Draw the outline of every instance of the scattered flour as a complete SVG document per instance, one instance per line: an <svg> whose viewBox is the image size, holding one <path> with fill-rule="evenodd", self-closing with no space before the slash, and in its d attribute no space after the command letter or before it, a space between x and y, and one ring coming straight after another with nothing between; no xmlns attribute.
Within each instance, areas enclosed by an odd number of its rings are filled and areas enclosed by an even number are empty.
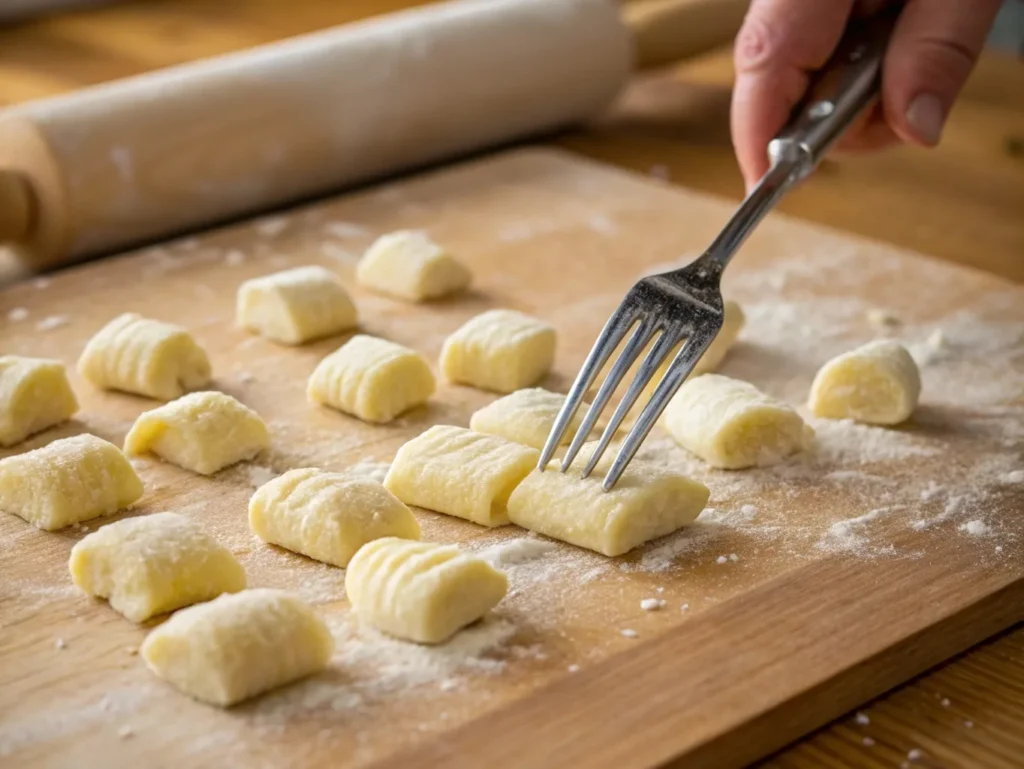
<svg viewBox="0 0 1024 769"><path fill-rule="evenodd" d="M329 222L324 225L324 230L331 235L340 239L359 238L367 237L372 234L370 230L360 225L348 222Z"/></svg>
<svg viewBox="0 0 1024 769"><path fill-rule="evenodd" d="M657 611L662 609L666 606L666 602L664 599L650 598L646 598L640 601L640 608L645 611Z"/></svg>
<svg viewBox="0 0 1024 769"><path fill-rule="evenodd" d="M847 552L867 556L893 552L891 545L878 549L872 549L869 545L869 537L867 531L870 524L903 508L898 506L874 508L863 515L852 518L838 521L830 525L825 536L818 544L818 548L832 553Z"/></svg>
<svg viewBox="0 0 1024 769"><path fill-rule="evenodd" d="M520 565L541 558L558 549L558 544L549 541L527 537L523 537L496 544L476 552L477 555L488 562L496 568L502 569L514 565Z"/></svg>
<svg viewBox="0 0 1024 769"><path fill-rule="evenodd" d="M15 307L10 310L7 315L8 320L12 322L21 322L28 318L29 312L25 307Z"/></svg>
<svg viewBox="0 0 1024 769"><path fill-rule="evenodd" d="M636 630L629 628L625 628L620 631L620 634L624 637L634 639L638 637L638 634Z"/></svg>
<svg viewBox="0 0 1024 769"><path fill-rule="evenodd" d="M55 329L66 325L70 322L70 318L66 315L51 315L44 318L37 323L35 327L37 331L43 332Z"/></svg>
<svg viewBox="0 0 1024 769"><path fill-rule="evenodd" d="M261 237L270 238L275 237L283 232L288 227L289 223L287 217L270 217L258 221L253 225L255 230Z"/></svg>
<svg viewBox="0 0 1024 769"><path fill-rule="evenodd" d="M350 474L370 479L378 482L383 483L390 468L390 463L386 462L379 462L363 460L347 468L346 472Z"/></svg>
<svg viewBox="0 0 1024 769"><path fill-rule="evenodd" d="M1000 478L1000 482L1004 484L1019 484L1024 483L1024 470L1015 470L1007 473Z"/></svg>
<svg viewBox="0 0 1024 769"><path fill-rule="evenodd" d="M258 464L250 463L242 466L247 477L249 484L255 489L267 483L280 475L274 469Z"/></svg>
<svg viewBox="0 0 1024 769"><path fill-rule="evenodd" d="M971 520L959 527L960 531L964 531L971 536L985 536L991 533L991 530L987 524L980 520Z"/></svg>
<svg viewBox="0 0 1024 769"><path fill-rule="evenodd" d="M238 266L242 264L246 261L246 256L241 250L234 249L227 252L224 257L224 264L228 266Z"/></svg>

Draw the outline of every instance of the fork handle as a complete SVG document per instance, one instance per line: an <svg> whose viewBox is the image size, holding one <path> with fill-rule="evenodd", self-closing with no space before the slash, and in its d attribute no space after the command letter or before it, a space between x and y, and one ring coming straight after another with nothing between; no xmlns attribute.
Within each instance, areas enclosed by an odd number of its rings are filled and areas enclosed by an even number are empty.
<svg viewBox="0 0 1024 769"><path fill-rule="evenodd" d="M806 93L787 124L769 145L768 154L774 165L787 161L793 164L792 182L806 177L843 133L872 103L880 92L882 62L899 13L898 7L891 7L875 15L851 22L828 62L814 75Z"/></svg>

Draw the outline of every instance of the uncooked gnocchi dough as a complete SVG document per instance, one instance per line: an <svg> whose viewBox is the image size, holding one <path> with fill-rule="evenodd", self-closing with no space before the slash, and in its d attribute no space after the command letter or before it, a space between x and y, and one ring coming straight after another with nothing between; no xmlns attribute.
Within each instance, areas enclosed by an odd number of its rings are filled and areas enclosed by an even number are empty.
<svg viewBox="0 0 1024 769"><path fill-rule="evenodd" d="M155 615L214 598L223 593L244 590L247 578L242 567L229 551L198 525L177 513L163 512L131 518L108 524L87 536L72 548L69 567L73 583L90 595L108 599L111 606L133 622L142 622Z"/></svg>
<svg viewBox="0 0 1024 769"><path fill-rule="evenodd" d="M305 602L283 591L268 589L253 589L221 596L211 601L181 610L147 636L140 649L144 661L156 675L192 697L211 704L226 707L319 671L327 666L334 649L333 638L325 625Z"/></svg>
<svg viewBox="0 0 1024 769"><path fill-rule="evenodd" d="M634 458L612 490L604 491L601 485L604 474L610 464L610 457L602 457L594 474L584 480L579 475L594 448L587 444L568 472L559 473L557 461L551 463L544 472L535 469L516 488L509 499L508 510L510 520L523 528L610 556L620 555L648 541L671 533L693 522L707 503L709 491L705 486L680 474Z"/></svg>
<svg viewBox="0 0 1024 769"><path fill-rule="evenodd" d="M125 313L112 320L88 342L78 362L78 371L86 379L101 388L118 390L164 400L171 400L208 384L211 379L211 367L206 354L185 329L179 326L144 318L134 313Z"/></svg>
<svg viewBox="0 0 1024 769"><path fill-rule="evenodd" d="M345 585L347 595L358 617L371 626L397 637L421 643L435 644L444 642L462 628L479 619L501 601L508 589L507 577L484 560L462 552L458 547L383 537L364 545L353 558L346 572Z"/></svg>
<svg viewBox="0 0 1024 769"><path fill-rule="evenodd" d="M678 443L716 468L738 469L775 464L807 447L813 438L814 432L790 406L766 395L749 383L713 373L686 380L664 412L664 426Z"/></svg>
<svg viewBox="0 0 1024 769"><path fill-rule="evenodd" d="M565 399L564 395L539 388L521 389L499 399L474 413L470 421L470 428L477 432L499 436L511 441L538 449L542 449ZM562 444L569 443L582 421L582 409L574 416L563 437Z"/></svg>
<svg viewBox="0 0 1024 769"><path fill-rule="evenodd" d="M357 335L321 361L309 379L307 393L310 401L332 407L368 422L386 423L410 408L425 403L435 390L435 379L426 361L414 351L389 341L365 335Z"/></svg>
<svg viewBox="0 0 1024 769"><path fill-rule="evenodd" d="M357 267L357 281L367 288L414 302L435 299L465 289L471 281L471 273L464 265L429 238L425 233L417 231L397 231L378 238L365 253Z"/></svg>
<svg viewBox="0 0 1024 769"><path fill-rule="evenodd" d="M732 300L725 300L724 305L723 325L718 334L698 361L688 378L693 378L702 374L715 371L725 358L737 340L745 324L745 315L740 305ZM674 352L668 356L645 388L623 422L622 429L627 428L642 411L675 358Z"/></svg>
<svg viewBox="0 0 1024 769"><path fill-rule="evenodd" d="M269 446L269 435L265 424L257 414L232 397L221 392L201 392L190 394L157 408L141 414L125 438L124 451L129 455L153 453L166 461L193 472L209 475L238 462L251 459Z"/></svg>
<svg viewBox="0 0 1024 769"><path fill-rule="evenodd" d="M245 281L238 290L236 308L236 324L282 344L297 345L316 339L336 334L355 327L357 323L357 311L351 299L336 275L323 267L315 266L304 266Z"/></svg>
<svg viewBox="0 0 1024 769"><path fill-rule="evenodd" d="M420 537L420 525L406 506L377 481L351 475L307 468L292 470L260 487L251 498L249 505L249 524L254 533L264 541L339 567L345 567L357 550L369 541L388 536L414 540Z"/></svg>
<svg viewBox="0 0 1024 769"><path fill-rule="evenodd" d="M555 355L556 333L552 327L531 316L512 310L490 310L472 318L446 339L440 357L441 369L448 380L501 393L510 393L534 384L550 370Z"/></svg>
<svg viewBox="0 0 1024 769"><path fill-rule="evenodd" d="M78 403L68 381L64 366L60 361L9 355L0 357L0 446L12 446L24 440L31 435L68 420L78 409Z"/></svg>
<svg viewBox="0 0 1024 769"><path fill-rule="evenodd" d="M907 350L900 343L879 339L832 359L819 370L812 385L809 405L815 416L836 419L849 419L874 425L896 425L908 419L916 408L921 388L920 374L917 365Z"/></svg>
<svg viewBox="0 0 1024 769"><path fill-rule="evenodd" d="M42 448L0 460L0 510L18 515L38 528L52 531L124 509L139 499L143 493L143 485L128 460L116 446L91 434L54 441Z"/></svg>
<svg viewBox="0 0 1024 769"><path fill-rule="evenodd" d="M437 425L400 447L384 481L385 487L405 503L469 520L485 526L500 526L508 523L506 504L513 489L539 461L539 454L537 450L493 436L480 434L460 427Z"/></svg>

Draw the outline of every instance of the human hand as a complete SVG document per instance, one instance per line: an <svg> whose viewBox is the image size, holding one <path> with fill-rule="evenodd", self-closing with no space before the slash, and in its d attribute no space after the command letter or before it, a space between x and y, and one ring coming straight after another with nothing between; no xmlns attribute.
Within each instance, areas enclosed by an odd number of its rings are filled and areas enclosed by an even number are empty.
<svg viewBox="0 0 1024 769"><path fill-rule="evenodd" d="M840 141L840 149L876 149L899 141L924 146L937 145L949 111L979 55L1002 0L897 0L905 6L894 30L883 65L882 95L878 104ZM877 11L885 0L754 0L735 43L736 81L732 99L731 128L734 147L748 190L768 169L767 145L785 123L808 86L810 75L826 63L852 16Z"/></svg>

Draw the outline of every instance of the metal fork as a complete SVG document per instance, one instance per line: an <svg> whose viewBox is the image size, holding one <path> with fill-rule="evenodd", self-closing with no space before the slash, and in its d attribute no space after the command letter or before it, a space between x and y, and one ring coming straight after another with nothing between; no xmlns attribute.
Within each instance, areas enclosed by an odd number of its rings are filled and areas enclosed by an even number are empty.
<svg viewBox="0 0 1024 769"><path fill-rule="evenodd" d="M834 142L874 101L880 89L882 59L896 19L896 10L852 23L827 64L815 75L806 95L788 124L768 146L771 167L701 257L682 269L644 278L635 284L605 325L568 394L541 453L538 468L544 471L593 382L620 343L632 332L576 432L560 466L564 473L572 464L618 385L647 346L654 342L605 429L581 476L591 475L629 411L670 353L683 344L623 443L603 481L605 491L614 486L667 405L722 327L724 310L719 281L724 268L756 226L792 186L810 174Z"/></svg>

